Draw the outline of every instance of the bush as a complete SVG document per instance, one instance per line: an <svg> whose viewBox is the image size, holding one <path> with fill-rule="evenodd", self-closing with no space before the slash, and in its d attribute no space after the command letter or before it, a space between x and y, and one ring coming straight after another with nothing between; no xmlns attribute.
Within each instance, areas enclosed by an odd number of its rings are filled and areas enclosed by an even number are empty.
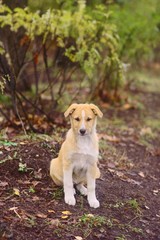
<svg viewBox="0 0 160 240"><path fill-rule="evenodd" d="M73 85L81 82L85 74L94 92L98 82L106 88L112 87L117 90L119 83L123 78L122 71L122 65L118 55L118 37L115 25L110 22L110 14L103 5L97 5L92 11L86 8L86 4L84 0L79 0L77 6L69 10L59 9L49 9L43 13L38 12L40 11L33 12L28 8L15 8L12 10L1 2L0 11L0 27L4 37L0 39L4 47L0 49L2 53L0 64L1 79L8 75L11 77L9 82L6 78L8 92L11 96L15 114L17 115L17 106L23 108L22 100L28 101L21 90L31 89L34 82L34 99L31 104L35 109L45 92L50 94L51 104L56 107L62 97L62 93L67 91L66 85L72 81ZM40 79L41 74L45 74L42 81ZM33 79L29 80L29 74ZM78 75L74 74L77 69ZM43 106L39 109L44 111ZM50 108L48 104L48 110L49 114ZM73 80L78 77L78 80Z"/></svg>
<svg viewBox="0 0 160 240"><path fill-rule="evenodd" d="M118 1L122 4L116 4L111 6L110 8L113 12L112 18L112 22L117 26L119 37L120 35L120 56L123 60L123 61L131 63L135 65L139 65L141 63L152 60L156 54L155 49L159 44L160 40L160 13L159 0L136 0L132 1Z"/></svg>

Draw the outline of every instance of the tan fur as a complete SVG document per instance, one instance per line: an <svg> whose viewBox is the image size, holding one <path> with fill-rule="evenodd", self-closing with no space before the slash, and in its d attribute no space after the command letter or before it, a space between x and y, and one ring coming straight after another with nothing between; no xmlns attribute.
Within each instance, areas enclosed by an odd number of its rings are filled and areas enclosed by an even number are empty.
<svg viewBox="0 0 160 240"><path fill-rule="evenodd" d="M88 195L88 200L91 207L98 207L99 203L95 196L94 192L95 184L95 179L100 176L100 172L97 166L98 156L99 152L98 145L98 140L96 132L96 124L97 116L102 117L103 115L99 108L93 104L78 104L74 103L68 108L64 114L66 117L70 116L71 128L68 132L65 140L61 147L58 157L51 161L50 170L50 174L54 182L59 186L65 185L64 186L65 202L71 205L75 205L74 190L73 183L77 184L77 189L84 195ZM88 190L82 185L87 184Z"/></svg>

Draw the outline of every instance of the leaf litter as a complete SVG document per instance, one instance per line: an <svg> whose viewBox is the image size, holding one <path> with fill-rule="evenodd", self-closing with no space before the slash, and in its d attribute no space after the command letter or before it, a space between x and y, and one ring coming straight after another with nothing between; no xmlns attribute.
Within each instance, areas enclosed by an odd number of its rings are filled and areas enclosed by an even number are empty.
<svg viewBox="0 0 160 240"><path fill-rule="evenodd" d="M97 197L100 201L101 205L99 209L92 209L88 206L87 199L79 194L76 195L76 206L72 207L65 204L63 192L60 188L55 186L49 176L49 165L52 158L57 156L59 145L63 141L61 133L51 139L34 137L17 141L10 139L5 144L1 144L0 149L0 195L1 199L0 206L0 228L2 224L3 226L0 237L6 236L8 231L11 232L12 238L25 240L29 237L30 240L48 240L52 239L71 240L78 239L76 240L88 239L86 240L107 239L114 240L123 235L126 239L151 240L157 239L160 235L159 223L160 209L159 195L160 191L159 185L160 173L159 149L160 143L158 139L152 139L152 148L148 148L139 142L140 137L150 135L151 131L142 127L137 127L137 121L134 120L134 114L138 115L138 110L129 106L125 106L125 111L120 109L119 113L126 122L128 130L125 125L125 131L118 126L111 126L105 130L100 128L100 138L104 143L102 152L101 147L100 169L103 177L96 183ZM106 219L102 226L96 227L97 222L93 224L90 223L96 215L96 221L100 221L102 216ZM18 171L20 161L29 171ZM83 222L83 227L80 225L82 216L90 219ZM35 191L29 191L32 187ZM66 129L62 129L63 134ZM130 203L131 208L126 202ZM10 144L16 142L16 145Z"/></svg>

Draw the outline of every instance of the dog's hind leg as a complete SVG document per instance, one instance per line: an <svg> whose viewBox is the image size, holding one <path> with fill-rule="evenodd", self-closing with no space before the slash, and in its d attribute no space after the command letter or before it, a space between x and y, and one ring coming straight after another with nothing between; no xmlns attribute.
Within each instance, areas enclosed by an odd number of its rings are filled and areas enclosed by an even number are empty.
<svg viewBox="0 0 160 240"><path fill-rule="evenodd" d="M82 195L87 196L87 188L85 187L84 186L81 182L80 184L77 184L76 187L77 189Z"/></svg>

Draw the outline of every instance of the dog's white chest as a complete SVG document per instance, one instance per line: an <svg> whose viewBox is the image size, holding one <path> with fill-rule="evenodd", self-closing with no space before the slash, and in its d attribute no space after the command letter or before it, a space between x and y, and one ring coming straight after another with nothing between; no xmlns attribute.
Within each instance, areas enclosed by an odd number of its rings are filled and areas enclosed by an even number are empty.
<svg viewBox="0 0 160 240"><path fill-rule="evenodd" d="M93 142L92 142L89 137L80 137L77 142L77 146L76 150L72 155L71 160L72 158L73 168L78 171L83 169L84 171L91 165L95 162L98 156L98 151L99 150L95 149Z"/></svg>
<svg viewBox="0 0 160 240"><path fill-rule="evenodd" d="M77 143L77 152L78 154L87 155L94 156L92 157L97 157L98 153L96 148L95 150L95 147L91 139L89 138L91 137L79 137Z"/></svg>

